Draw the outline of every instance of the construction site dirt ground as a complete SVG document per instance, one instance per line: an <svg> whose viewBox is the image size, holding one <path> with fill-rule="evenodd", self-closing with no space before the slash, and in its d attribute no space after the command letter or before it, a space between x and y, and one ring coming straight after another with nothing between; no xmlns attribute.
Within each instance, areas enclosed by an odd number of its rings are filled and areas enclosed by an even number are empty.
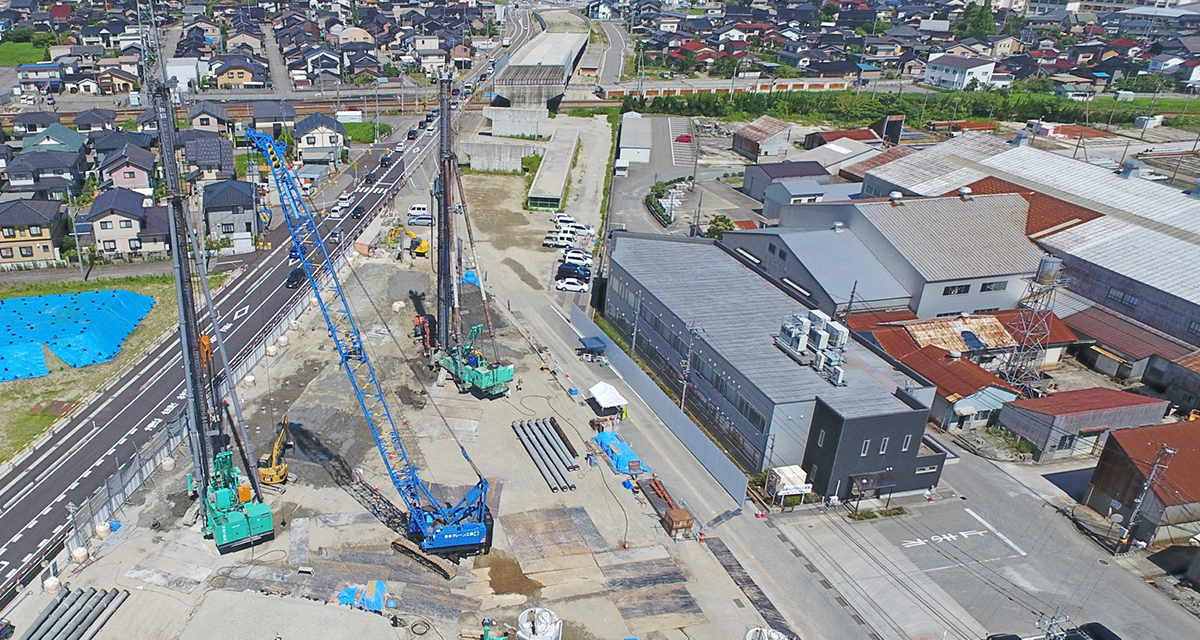
<svg viewBox="0 0 1200 640"><path fill-rule="evenodd" d="M161 471L118 513L123 526L105 541L94 540L93 561L80 569L72 564L61 576L73 588L125 588L132 593L98 638L300 637L353 638L413 635L411 623L426 620L436 634L449 639L491 617L513 625L523 607L548 606L566 621L566 638L730 638L763 623L758 612L742 603L743 594L705 546L668 539L649 506L621 487L622 475L584 463L572 478L578 490L552 494L511 429L513 420L556 416L576 449L583 452L591 410L554 378L504 310L496 309L500 358L515 363L523 390L493 401L459 393L452 383L439 387L409 333L414 312L431 296L427 262L401 263L389 257L357 259L342 283L405 444L422 477L449 501L477 479L458 447L464 447L491 485L489 500L496 520L492 554L462 560L455 579L447 581L389 547L397 533L389 530L333 480L356 469L390 501L400 504L317 309L308 310L275 356L268 356L253 372L254 384L239 386L255 456L268 451L278 420L291 419L296 448L287 455L292 480L284 488L266 490L266 501L275 515L276 538L253 548L221 556L193 523L194 503L187 497L185 476L190 466L186 446L178 451L175 471ZM409 630L392 626L390 619L329 602L340 589L382 579L389 589L385 614L401 617ZM10 616L19 629L30 622L51 597L34 586ZM481 315L477 292L464 291L465 324Z"/></svg>

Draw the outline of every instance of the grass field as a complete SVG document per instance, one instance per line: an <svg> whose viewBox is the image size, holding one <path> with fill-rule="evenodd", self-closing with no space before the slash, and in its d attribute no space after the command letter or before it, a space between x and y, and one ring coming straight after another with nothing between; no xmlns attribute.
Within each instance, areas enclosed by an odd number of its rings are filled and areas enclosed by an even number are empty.
<svg viewBox="0 0 1200 640"><path fill-rule="evenodd" d="M134 357L163 333L177 324L178 316L173 275L141 276L117 279L100 279L87 282L58 282L0 286L0 299L27 296L73 293L106 289L122 289L153 297L156 305L127 338L120 353L112 361L80 368L70 367L47 349L43 348L50 374L39 378L0 382L0 461L12 457L18 450L55 421L56 416L42 412L31 413L40 402L48 404L53 401L76 402L94 390L108 378L128 365ZM212 287L225 279L224 273L209 277Z"/></svg>
<svg viewBox="0 0 1200 640"><path fill-rule="evenodd" d="M371 143L375 141L375 122L343 123L345 130L353 143ZM392 125L380 122L379 127L380 137L385 137L391 133L394 129Z"/></svg>
<svg viewBox="0 0 1200 640"><path fill-rule="evenodd" d="M41 62L46 59L46 50L31 43L4 42L0 44L0 66L13 67L22 64Z"/></svg>

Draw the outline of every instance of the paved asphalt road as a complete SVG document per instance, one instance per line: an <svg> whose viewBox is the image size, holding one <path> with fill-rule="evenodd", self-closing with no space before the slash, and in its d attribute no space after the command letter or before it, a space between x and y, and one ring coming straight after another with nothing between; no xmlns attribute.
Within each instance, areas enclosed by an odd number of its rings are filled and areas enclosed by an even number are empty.
<svg viewBox="0 0 1200 640"><path fill-rule="evenodd" d="M619 81L624 58L631 44L631 38L620 23L614 22L602 22L601 25L609 41L609 45L604 57L599 81L600 85L615 83Z"/></svg>
<svg viewBox="0 0 1200 640"><path fill-rule="evenodd" d="M159 428L183 409L184 393L179 341L176 333L119 380L107 396L91 405L0 478L0 541L5 541L0 548L0 584L14 576L19 567L43 550L67 521L67 503L82 503ZM288 259L289 233L283 226L266 234L275 250L254 253L243 274L214 297L222 319L227 349L234 359L251 345L262 327L295 296L308 296L307 286L298 290L287 289L283 283L296 264ZM379 154L366 154L359 161L358 172L377 171L377 182L370 186L358 186L354 203L371 212L399 179L414 174L439 146L424 143L406 149L404 163L395 162L387 170L378 170ZM370 221L369 217L358 220L324 220L318 227L325 233L340 224L346 234L346 242L354 240ZM522 30L529 17L522 11L523 19L511 21L510 31ZM464 81L473 81L488 66L480 63ZM200 319L204 332L212 329L206 312ZM517 42L523 42L527 34L515 33Z"/></svg>

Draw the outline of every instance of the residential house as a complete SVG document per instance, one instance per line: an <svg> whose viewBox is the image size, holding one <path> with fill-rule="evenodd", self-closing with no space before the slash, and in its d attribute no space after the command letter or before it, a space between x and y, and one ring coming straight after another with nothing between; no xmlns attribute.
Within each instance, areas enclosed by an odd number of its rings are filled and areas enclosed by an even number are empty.
<svg viewBox="0 0 1200 640"><path fill-rule="evenodd" d="M231 135L232 123L229 119L227 109L212 101L200 101L190 108L188 117L192 128L223 134Z"/></svg>
<svg viewBox="0 0 1200 640"><path fill-rule="evenodd" d="M166 216L166 207L145 207L145 195L124 188L115 188L98 194L88 213L77 222L90 225L94 252L114 259L130 255L162 254L169 250L169 228Z"/></svg>
<svg viewBox="0 0 1200 640"><path fill-rule="evenodd" d="M1020 394L1017 389L959 354L931 345L899 358L900 362L937 386L937 394L929 415L931 420L946 430L991 425L996 421L1004 404L1015 400Z"/></svg>
<svg viewBox="0 0 1200 640"><path fill-rule="evenodd" d="M107 134L93 141L93 147L96 157L102 157L109 153L120 149L128 144L150 151L156 137L150 133L139 133L119 130Z"/></svg>
<svg viewBox="0 0 1200 640"><path fill-rule="evenodd" d="M188 182L198 187L214 182L235 177L235 166L232 145L230 141L218 137L190 138L184 144L184 161L188 172L183 178Z"/></svg>
<svg viewBox="0 0 1200 640"><path fill-rule="evenodd" d="M6 190L15 193L33 193L35 198L51 200L63 200L70 194L78 194L84 169L84 155L80 152L73 153L66 151L34 151L18 154L8 164L6 170L9 182Z"/></svg>
<svg viewBox="0 0 1200 640"><path fill-rule="evenodd" d="M262 88L266 86L266 68L262 65L261 65L242 58L225 61L213 70L213 75L219 89L243 89Z"/></svg>
<svg viewBox="0 0 1200 640"><path fill-rule="evenodd" d="M966 90L970 88L981 88L991 85L991 77L995 69L995 61L987 58L961 56L946 54L931 54L926 70L925 83L937 87L955 90Z"/></svg>
<svg viewBox="0 0 1200 640"><path fill-rule="evenodd" d="M110 152L103 157L99 164L101 190L117 187L130 189L147 196L153 196L156 182L155 161L157 156L149 151L133 144L127 144L120 149Z"/></svg>
<svg viewBox="0 0 1200 640"><path fill-rule="evenodd" d="M228 179L204 185L203 194L203 209L207 236L211 239L230 238L235 234L248 233L256 235L262 232L261 225L255 209L255 185L249 182Z"/></svg>
<svg viewBox="0 0 1200 640"><path fill-rule="evenodd" d="M118 68L110 68L103 71L98 75L97 79L101 92L106 95L119 94L124 94L138 89L139 85L139 80L138 76Z"/></svg>
<svg viewBox="0 0 1200 640"><path fill-rule="evenodd" d="M157 136L159 130L158 115L156 110L152 107L150 107L141 112L135 119L136 128L138 133L149 133Z"/></svg>
<svg viewBox="0 0 1200 640"><path fill-rule="evenodd" d="M242 30L233 33L226 38L226 46L227 50L232 51L240 47L249 47L252 52L257 55L264 55L263 40L263 35L260 33L252 32L248 30Z"/></svg>
<svg viewBox="0 0 1200 640"><path fill-rule="evenodd" d="M285 102L271 101L258 101L253 104L253 125L256 130L262 132L269 132L277 139L281 137L284 129L294 129L296 113L295 108Z"/></svg>
<svg viewBox="0 0 1200 640"><path fill-rule="evenodd" d="M315 113L297 122L295 126L295 138L298 157L305 163L336 163L340 160L343 149L349 147L344 125L324 113Z"/></svg>
<svg viewBox="0 0 1200 640"><path fill-rule="evenodd" d="M63 64L54 62L41 62L35 63L20 64L16 66L18 85L23 92L34 93L44 92L57 93L62 91L64 74Z"/></svg>
<svg viewBox="0 0 1200 640"><path fill-rule="evenodd" d="M60 124L55 123L35 134L26 136L21 142L22 154L37 151L60 151L81 154L86 151L86 147L88 140L87 136L72 130Z"/></svg>
<svg viewBox="0 0 1200 640"><path fill-rule="evenodd" d="M74 123L78 132L94 138L116 130L116 112L112 110L92 108L77 113L74 119Z"/></svg>
<svg viewBox="0 0 1200 640"><path fill-rule="evenodd" d="M13 138L19 139L43 130L52 124L59 124L62 116L58 113L35 111L26 111L15 114L12 118L13 128Z"/></svg>
<svg viewBox="0 0 1200 640"><path fill-rule="evenodd" d="M36 200L20 199L0 203L0 265L23 265L45 266L60 259L59 251L66 228L64 211L65 207L59 200Z"/></svg>

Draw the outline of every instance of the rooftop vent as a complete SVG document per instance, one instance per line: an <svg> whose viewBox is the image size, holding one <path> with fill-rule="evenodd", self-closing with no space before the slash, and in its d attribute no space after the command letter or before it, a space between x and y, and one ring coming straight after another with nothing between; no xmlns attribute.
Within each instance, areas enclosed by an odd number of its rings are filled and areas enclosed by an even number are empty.
<svg viewBox="0 0 1200 640"><path fill-rule="evenodd" d="M838 233L842 233L846 228L844 222L840 221L835 221L832 227L834 231Z"/></svg>
<svg viewBox="0 0 1200 640"><path fill-rule="evenodd" d="M961 353L956 350L949 350L947 357L950 359L957 359L961 358Z"/></svg>
<svg viewBox="0 0 1200 640"><path fill-rule="evenodd" d="M893 206L902 206L903 193L899 191L893 191L889 193L889 198Z"/></svg>
<svg viewBox="0 0 1200 640"><path fill-rule="evenodd" d="M958 189L958 193L963 200L970 200L973 192L971 188L967 186L963 186Z"/></svg>

